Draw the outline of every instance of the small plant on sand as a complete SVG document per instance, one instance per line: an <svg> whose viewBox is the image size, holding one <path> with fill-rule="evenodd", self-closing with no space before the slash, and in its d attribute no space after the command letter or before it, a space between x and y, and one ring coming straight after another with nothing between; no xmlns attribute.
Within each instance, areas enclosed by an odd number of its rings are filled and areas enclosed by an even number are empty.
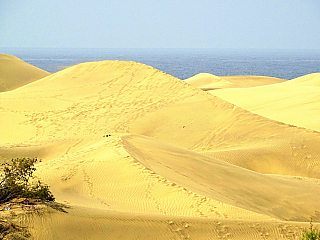
<svg viewBox="0 0 320 240"><path fill-rule="evenodd" d="M24 202L29 206L30 200L33 200L30 202L45 201L49 201L53 202L55 199L50 191L48 186L43 184L39 181L34 181L33 172L37 169L35 169L34 165L37 161L37 158L29 159L31 158L17 158L10 161L12 162L4 164L4 165L0 180L0 211L10 210L10 205L17 198L25 198ZM27 239L30 235L29 231L25 228L15 223L11 219L13 218L5 218L4 216L0 216L0 239ZM2 208L1 205L5 205L9 203L9 206Z"/></svg>
<svg viewBox="0 0 320 240"><path fill-rule="evenodd" d="M3 170L4 176L0 184L0 204L7 202L14 198L20 197L29 198L33 198L50 201L54 201L55 199L49 189L48 186L44 185L39 181L35 182L30 180L34 180L33 173L36 170L34 165L37 161L37 158L29 159L31 158L17 158L11 160L11 163L6 165Z"/></svg>
<svg viewBox="0 0 320 240"><path fill-rule="evenodd" d="M320 240L320 230L317 230L319 229L313 227L312 220L311 218L310 225L309 229L306 229L303 231L301 240Z"/></svg>

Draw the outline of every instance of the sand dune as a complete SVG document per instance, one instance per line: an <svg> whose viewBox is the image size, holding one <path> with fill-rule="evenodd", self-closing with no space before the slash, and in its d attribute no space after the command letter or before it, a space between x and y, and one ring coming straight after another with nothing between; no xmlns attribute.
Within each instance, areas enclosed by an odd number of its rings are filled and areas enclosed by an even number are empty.
<svg viewBox="0 0 320 240"><path fill-rule="evenodd" d="M184 80L186 82L191 85L196 87L204 91L219 89L232 88L244 88L251 87L260 86L278 83L287 81L286 80L277 78L260 76L226 76L220 77L207 73L201 73L194 76Z"/></svg>
<svg viewBox="0 0 320 240"><path fill-rule="evenodd" d="M289 124L314 130L320 131L320 95L319 91L320 81L320 73L315 73L301 77L282 83L259 87L242 89L228 89L209 92L214 95L224 99L250 111L269 118Z"/></svg>
<svg viewBox="0 0 320 240"><path fill-rule="evenodd" d="M320 133L290 125L255 114L149 66L135 62L103 61L76 65L11 91L0 93L0 161L22 156L42 158L41 162L37 163L37 177L47 183L58 201L70 206L69 213L56 212L49 209L48 216L21 217L25 224L32 227L35 239L103 239L107 238L132 239L165 239L215 239L219 238L246 239L258 239L262 236L271 239L284 239L297 236L310 217L319 222L319 188Z"/></svg>
<svg viewBox="0 0 320 240"><path fill-rule="evenodd" d="M190 78L183 80L189 84L198 88L205 91L210 90L228 88L233 87L233 85L232 83L225 80L220 77L207 73L200 73Z"/></svg>
<svg viewBox="0 0 320 240"><path fill-rule="evenodd" d="M67 69L10 92L1 94L1 102L0 123L7 127L0 129L2 137L0 141L4 143L63 138L83 135L115 133L136 133L160 139L191 150L213 154L220 159L257 171L265 173L298 175L319 178L319 168L317 164L319 153L317 146L320 140L318 134L302 129L294 128L256 115L237 107L230 103L190 86L182 81L148 66L131 62L107 61L103 62L81 64ZM244 160L242 156L249 157L250 161ZM236 150L241 150L243 154L239 154ZM222 157L221 152L226 153Z"/></svg>
<svg viewBox="0 0 320 240"><path fill-rule="evenodd" d="M95 136L78 137L40 142L21 146L19 150L28 155L37 153L43 162L36 164L39 171L37 175L46 182L50 184L52 190L58 201L74 206L96 208L121 212L134 213L180 216L225 218L226 215L235 219L257 219L262 220L272 218L251 211L242 209L204 196L186 189L154 172L136 160L124 149L121 138L122 134L113 134L109 137ZM173 205L172 199L176 199Z"/></svg>
<svg viewBox="0 0 320 240"><path fill-rule="evenodd" d="M256 76L245 75L241 76L222 76L222 78L234 84L232 85L237 88L243 88L259 86L268 85L278 83L285 82L288 80L273 77L261 76Z"/></svg>
<svg viewBox="0 0 320 240"><path fill-rule="evenodd" d="M320 192L319 185L320 181L316 180L312 181L303 181L302 179L288 178L284 178L279 176L265 175L251 171L205 156L166 144L167 143L140 136L125 136L123 139L125 143L125 148L133 157L153 171L176 183L210 198L219 200L226 203L266 215L286 220L307 220L311 214L315 214L320 205L316 203Z"/></svg>
<svg viewBox="0 0 320 240"><path fill-rule="evenodd" d="M12 90L29 83L42 78L51 74L47 72L29 64L23 61L16 57L10 55L4 54L0 54L0 92Z"/></svg>

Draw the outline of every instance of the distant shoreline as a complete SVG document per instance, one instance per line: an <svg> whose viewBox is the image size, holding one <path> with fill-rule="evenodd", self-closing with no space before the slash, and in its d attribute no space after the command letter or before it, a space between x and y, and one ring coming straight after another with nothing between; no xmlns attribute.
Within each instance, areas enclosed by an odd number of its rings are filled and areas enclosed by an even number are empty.
<svg viewBox="0 0 320 240"><path fill-rule="evenodd" d="M193 76L199 73L209 73L219 76L250 75L275 77L289 80L295 78L312 73L320 72L320 50L302 49L208 49L192 48L188 49L182 48L168 48L164 49L158 48L55 48L0 48L0 53L13 55L21 59L26 62L51 73L58 72L66 67L85 62L108 60L122 60L140 62L149 65L178 78L183 80Z"/></svg>

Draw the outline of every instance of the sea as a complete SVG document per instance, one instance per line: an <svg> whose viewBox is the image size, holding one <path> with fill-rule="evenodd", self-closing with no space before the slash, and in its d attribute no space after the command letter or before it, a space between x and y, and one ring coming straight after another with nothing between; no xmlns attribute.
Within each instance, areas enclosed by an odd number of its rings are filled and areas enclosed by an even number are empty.
<svg viewBox="0 0 320 240"><path fill-rule="evenodd" d="M128 49L124 48L120 49L94 48L0 48L0 53L10 54L16 56L24 61L49 72L54 73L76 64L87 62L107 60L120 60L140 62L151 66L169 74L182 80L186 79L199 73L210 73L217 76L246 75L267 76L281 78L290 80L311 73L320 72L320 50L306 50L244 49L143 49Z"/></svg>

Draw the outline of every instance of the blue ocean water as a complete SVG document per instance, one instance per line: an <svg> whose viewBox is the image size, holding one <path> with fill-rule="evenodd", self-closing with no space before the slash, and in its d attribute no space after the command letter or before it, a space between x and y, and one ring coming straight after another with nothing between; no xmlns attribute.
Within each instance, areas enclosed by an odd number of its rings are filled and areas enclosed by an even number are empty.
<svg viewBox="0 0 320 240"><path fill-rule="evenodd" d="M185 79L202 72L210 73L218 76L239 75L252 75L276 77L286 79L291 79L315 72L320 72L320 50L230 50L208 49L65 49L59 48L55 49L27 48L0 48L0 53L4 53L13 55L33 65L52 73L59 71L69 66L84 62L107 60L124 60L140 62L149 65L176 77L181 79Z"/></svg>

